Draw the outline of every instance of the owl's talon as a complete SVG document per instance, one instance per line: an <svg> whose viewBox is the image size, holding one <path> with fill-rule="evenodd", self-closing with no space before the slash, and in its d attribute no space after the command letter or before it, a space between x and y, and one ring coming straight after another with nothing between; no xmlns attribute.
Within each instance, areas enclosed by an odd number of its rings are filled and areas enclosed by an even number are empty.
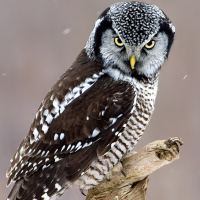
<svg viewBox="0 0 200 200"><path fill-rule="evenodd" d="M112 180L110 179L112 172L110 170L105 176L105 180L108 181Z"/></svg>
<svg viewBox="0 0 200 200"><path fill-rule="evenodd" d="M121 168L121 172L124 177L126 177L126 175L122 169Z"/></svg>
<svg viewBox="0 0 200 200"><path fill-rule="evenodd" d="M86 196L86 194L82 191L84 190L80 189L81 194L84 196Z"/></svg>

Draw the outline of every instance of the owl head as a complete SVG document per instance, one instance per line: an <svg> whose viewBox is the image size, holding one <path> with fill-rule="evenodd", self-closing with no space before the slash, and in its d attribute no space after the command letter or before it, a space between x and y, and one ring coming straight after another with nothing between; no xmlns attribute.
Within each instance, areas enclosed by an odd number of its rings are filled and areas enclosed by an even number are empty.
<svg viewBox="0 0 200 200"><path fill-rule="evenodd" d="M156 6L140 2L121 2L112 5L105 10L99 17L96 22L86 45L85 49L89 58L94 61L101 62L105 69L113 68L118 69L125 74L132 77L136 77L151 78L155 76L168 56L170 49L174 39L175 32L175 28L172 23L164 13L163 11Z"/></svg>

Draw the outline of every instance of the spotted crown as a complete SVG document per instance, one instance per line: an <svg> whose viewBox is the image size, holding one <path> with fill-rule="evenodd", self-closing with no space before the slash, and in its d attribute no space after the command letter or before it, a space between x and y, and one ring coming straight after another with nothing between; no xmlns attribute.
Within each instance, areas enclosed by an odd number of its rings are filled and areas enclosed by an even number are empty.
<svg viewBox="0 0 200 200"><path fill-rule="evenodd" d="M108 14L110 17L113 24L112 25L115 30L119 32L116 33L121 36L125 43L130 45L131 46L135 45L136 46L137 46L141 44L153 36L158 30L163 21L167 21L171 23L166 17L166 16L158 7L154 5L146 4L139 2L121 2L119 3L113 4L110 8Z"/></svg>

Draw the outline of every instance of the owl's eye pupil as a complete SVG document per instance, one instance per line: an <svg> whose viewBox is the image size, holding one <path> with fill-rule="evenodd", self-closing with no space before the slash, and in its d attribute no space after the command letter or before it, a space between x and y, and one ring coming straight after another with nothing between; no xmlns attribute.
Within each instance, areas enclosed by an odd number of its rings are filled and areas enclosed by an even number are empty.
<svg viewBox="0 0 200 200"><path fill-rule="evenodd" d="M116 39L118 40L118 43L122 43L121 39L120 38Z"/></svg>
<svg viewBox="0 0 200 200"><path fill-rule="evenodd" d="M145 47L147 49L152 49L155 45L155 40L152 40L146 44Z"/></svg>
<svg viewBox="0 0 200 200"><path fill-rule="evenodd" d="M115 37L114 40L115 44L119 47L125 46L124 45L120 38L119 37Z"/></svg>
<svg viewBox="0 0 200 200"><path fill-rule="evenodd" d="M151 40L150 42L146 44L149 46L153 45L152 44L152 41Z"/></svg>

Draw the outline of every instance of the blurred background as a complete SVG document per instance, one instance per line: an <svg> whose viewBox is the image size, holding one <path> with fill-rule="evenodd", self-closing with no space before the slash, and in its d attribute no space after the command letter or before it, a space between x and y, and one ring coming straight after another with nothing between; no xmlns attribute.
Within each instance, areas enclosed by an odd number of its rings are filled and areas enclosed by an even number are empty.
<svg viewBox="0 0 200 200"><path fill-rule="evenodd" d="M18 1L12 0L0 0L0 159L0 199L5 199L12 187L6 188L6 179L5 175L6 171L9 166L9 161L28 132L33 119L40 104L46 94L52 86L72 63L85 45L96 19L103 10L110 5L119 1L109 0L23 0ZM175 136L181 137L184 141L184 145L181 149L181 156L179 160L171 164L160 169L150 176L149 187L147 193L147 199L178 200L199 199L200 193L200 116L200 83L199 79L200 75L200 67L199 63L200 57L200 26L199 22L200 18L200 0L195 0L191 1L185 0L144 0L144 2L154 4L160 7L169 17L173 22L176 27L176 39L171 51L168 61L166 62L161 71L159 86L159 90L154 113L151 121L142 138L135 149L137 151L148 143L158 139L165 139ZM60 200L82 200L86 198L80 194L78 189L73 188L65 192Z"/></svg>

